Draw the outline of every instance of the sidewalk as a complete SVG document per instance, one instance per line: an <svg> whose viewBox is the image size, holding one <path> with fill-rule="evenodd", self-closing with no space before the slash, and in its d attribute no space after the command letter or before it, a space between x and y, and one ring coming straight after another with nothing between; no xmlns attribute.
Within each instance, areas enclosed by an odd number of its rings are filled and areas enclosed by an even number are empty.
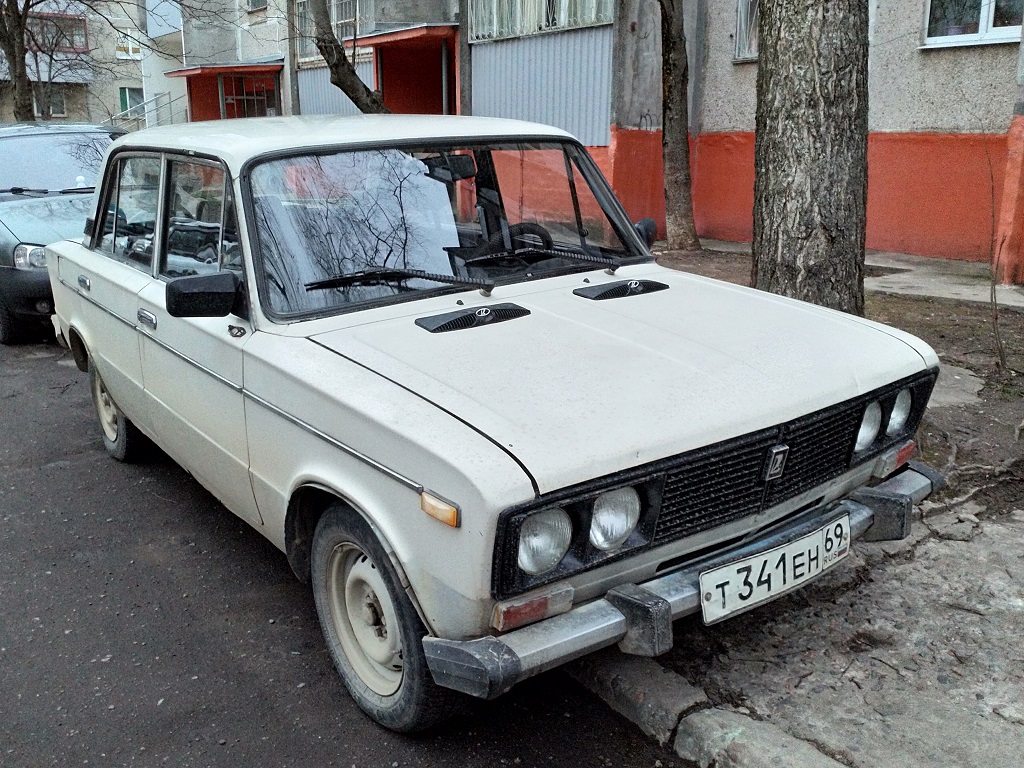
<svg viewBox="0 0 1024 768"><path fill-rule="evenodd" d="M869 251L866 256L865 287L868 291L986 303L991 301L990 267L987 263L952 260L887 252ZM736 275L743 277L742 283L749 272L750 244L705 239L701 242L710 252L705 258L710 262L723 260L722 254L734 255ZM1024 286L996 286L996 294L999 305L1024 310ZM657 247L660 243L655 246L655 254L671 259L675 253ZM708 272L709 276L729 278L718 269Z"/></svg>

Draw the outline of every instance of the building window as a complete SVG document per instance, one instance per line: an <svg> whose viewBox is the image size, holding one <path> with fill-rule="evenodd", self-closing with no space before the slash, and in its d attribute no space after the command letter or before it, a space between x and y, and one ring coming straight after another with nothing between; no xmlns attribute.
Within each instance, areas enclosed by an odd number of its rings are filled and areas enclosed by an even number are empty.
<svg viewBox="0 0 1024 768"><path fill-rule="evenodd" d="M63 90L58 87L52 85L44 90L43 98L48 102L49 108L49 117L67 117L65 96ZM33 109L35 117L43 117L42 112L39 105L38 94L33 93Z"/></svg>
<svg viewBox="0 0 1024 768"><path fill-rule="evenodd" d="M89 51L86 21L84 17L47 14L30 17L27 27L30 46L36 50L49 51L84 52Z"/></svg>
<svg viewBox="0 0 1024 768"><path fill-rule="evenodd" d="M1001 42L1019 42L1021 38L1021 26L1024 15L1024 0L930 0L928 7L926 41L927 45L957 45L970 43Z"/></svg>
<svg viewBox="0 0 1024 768"><path fill-rule="evenodd" d="M557 29L572 29L611 23L614 19L614 0L470 0L470 41L477 41L519 37Z"/></svg>
<svg viewBox="0 0 1024 768"><path fill-rule="evenodd" d="M747 61L756 61L758 56L758 27L759 19L758 0L737 0L737 18L734 53L734 61L740 62Z"/></svg>
<svg viewBox="0 0 1024 768"><path fill-rule="evenodd" d="M266 9L268 4L268 0L247 0L247 10L251 12L258 11Z"/></svg>
<svg viewBox="0 0 1024 768"><path fill-rule="evenodd" d="M296 4L296 22L298 41L298 55L300 59L307 59L319 56L314 40L316 33L312 12L309 6L309 0L298 0ZM351 39L356 35L359 9L358 0L331 0L330 5L331 18L336 37L340 40Z"/></svg>
<svg viewBox="0 0 1024 768"><path fill-rule="evenodd" d="M131 59L138 60L142 58L142 51L140 42L127 32L118 31L116 39L116 58L123 60Z"/></svg>
<svg viewBox="0 0 1024 768"><path fill-rule="evenodd" d="M122 87L119 89L120 97L120 106L122 115L129 117L139 117L143 116L145 111L143 106L144 98L144 92L142 88Z"/></svg>

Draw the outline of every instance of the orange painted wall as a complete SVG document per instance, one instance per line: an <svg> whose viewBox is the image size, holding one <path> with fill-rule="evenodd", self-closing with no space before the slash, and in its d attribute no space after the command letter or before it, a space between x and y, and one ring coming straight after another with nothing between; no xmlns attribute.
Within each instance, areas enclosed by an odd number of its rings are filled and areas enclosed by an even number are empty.
<svg viewBox="0 0 1024 768"><path fill-rule="evenodd" d="M215 120L220 118L220 105L217 75L189 77L187 81L192 121Z"/></svg>
<svg viewBox="0 0 1024 768"><path fill-rule="evenodd" d="M381 49L383 82L382 86L385 105L394 113L413 114L441 114L443 110L442 70L440 42L433 42L428 44L408 45L389 45ZM450 77L449 90L455 84Z"/></svg>
<svg viewBox="0 0 1024 768"><path fill-rule="evenodd" d="M869 138L869 164L867 248L988 262L994 210L999 211L1006 160L1006 135L910 133L872 133ZM696 226L702 236L744 242L752 238L754 167L754 133L701 134L696 141L693 176Z"/></svg>

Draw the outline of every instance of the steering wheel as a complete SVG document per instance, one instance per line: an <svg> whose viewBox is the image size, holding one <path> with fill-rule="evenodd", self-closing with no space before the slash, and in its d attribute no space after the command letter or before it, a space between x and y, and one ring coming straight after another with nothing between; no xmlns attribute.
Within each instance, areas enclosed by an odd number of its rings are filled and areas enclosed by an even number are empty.
<svg viewBox="0 0 1024 768"><path fill-rule="evenodd" d="M543 249L550 251L553 247L553 239L547 229L535 222L522 222L508 226L509 241L515 249L515 241L525 236L531 236L538 239ZM476 249L467 259L468 262L477 257L493 254L498 254L505 251L503 232L499 230L490 236L487 242Z"/></svg>

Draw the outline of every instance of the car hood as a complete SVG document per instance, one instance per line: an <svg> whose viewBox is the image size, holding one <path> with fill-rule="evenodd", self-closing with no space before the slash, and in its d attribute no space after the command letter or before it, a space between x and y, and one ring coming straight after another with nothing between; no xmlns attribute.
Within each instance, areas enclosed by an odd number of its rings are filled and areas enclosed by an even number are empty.
<svg viewBox="0 0 1024 768"><path fill-rule="evenodd" d="M498 288L492 298L464 298L466 309L509 301L531 312L526 317L474 328L432 334L414 323L416 316L396 317L311 336L314 341L415 392L498 442L530 471L541 494L780 423L845 400L937 364L933 351L917 339L869 321L753 290L650 266L642 276L669 284L669 290L595 302L574 294L573 287L582 287L583 276L540 281L554 284L541 290L536 284ZM590 285L622 279L626 270L620 270L618 277L589 273Z"/></svg>
<svg viewBox="0 0 1024 768"><path fill-rule="evenodd" d="M82 194L57 195L44 197L20 197L3 201L0 205L0 221L13 235L18 242L45 245L64 239L79 237L83 234L85 222L92 208L92 193Z"/></svg>

